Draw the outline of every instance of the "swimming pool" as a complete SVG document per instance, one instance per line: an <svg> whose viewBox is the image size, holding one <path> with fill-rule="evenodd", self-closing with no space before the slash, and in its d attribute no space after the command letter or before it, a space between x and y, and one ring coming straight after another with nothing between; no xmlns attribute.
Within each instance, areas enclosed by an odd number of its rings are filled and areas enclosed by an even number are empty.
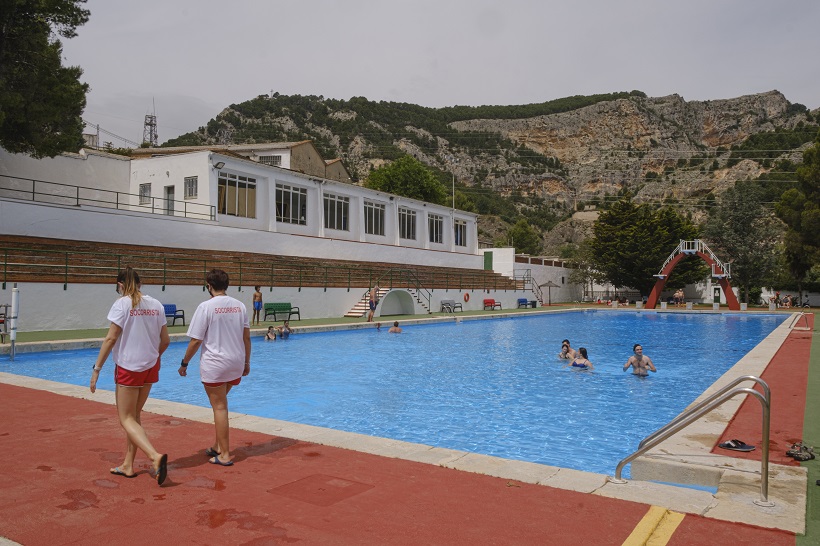
<svg viewBox="0 0 820 546"><path fill-rule="evenodd" d="M266 342L254 337L251 375L231 394L231 411L442 447L607 474L613 473L616 462L633 451L641 438L669 421L787 317L774 315L714 314L586 311L406 327L402 335L387 334L386 328L291 336L288 341ZM18 355L14 363L0 360L1 371L87 386L97 349ZM204 406L208 406L193 359L188 378L179 378L175 370L187 344L174 343L166 354L160 382L152 391L152 397ZM635 341L641 343L660 371L643 380L621 370ZM575 348L587 346L595 372L573 371L555 357L565 336ZM111 361L100 379L99 388L113 389Z"/></svg>

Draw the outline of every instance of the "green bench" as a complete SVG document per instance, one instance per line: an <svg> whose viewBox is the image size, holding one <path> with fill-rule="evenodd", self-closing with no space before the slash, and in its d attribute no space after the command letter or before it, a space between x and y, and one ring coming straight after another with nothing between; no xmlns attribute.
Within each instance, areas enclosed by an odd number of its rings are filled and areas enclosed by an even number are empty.
<svg viewBox="0 0 820 546"><path fill-rule="evenodd" d="M293 315L297 316L298 320L301 320L299 308L291 305L291 303L275 302L277 303L267 303L263 304L264 316L263 320L267 321L269 315L273 315L273 320L275 321L279 320L278 316L287 316L287 320L290 320Z"/></svg>

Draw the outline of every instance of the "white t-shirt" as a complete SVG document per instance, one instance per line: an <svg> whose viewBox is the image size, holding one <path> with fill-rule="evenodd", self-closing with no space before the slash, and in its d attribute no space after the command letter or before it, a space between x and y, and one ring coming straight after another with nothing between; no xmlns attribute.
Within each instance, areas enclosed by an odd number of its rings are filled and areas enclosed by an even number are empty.
<svg viewBox="0 0 820 546"><path fill-rule="evenodd" d="M114 363L123 368L136 372L146 371L154 366L159 356L159 346L162 327L166 326L164 307L158 300L143 294L137 307L132 309L132 299L126 296L116 299L109 312L107 319L121 328L122 333L115 343L112 351Z"/></svg>
<svg viewBox="0 0 820 546"><path fill-rule="evenodd" d="M245 360L244 330L250 326L245 304L227 295L214 297L200 304L197 308L189 324L188 337L202 341L200 356L200 371L201 381L205 383L218 383L231 381L243 376Z"/></svg>

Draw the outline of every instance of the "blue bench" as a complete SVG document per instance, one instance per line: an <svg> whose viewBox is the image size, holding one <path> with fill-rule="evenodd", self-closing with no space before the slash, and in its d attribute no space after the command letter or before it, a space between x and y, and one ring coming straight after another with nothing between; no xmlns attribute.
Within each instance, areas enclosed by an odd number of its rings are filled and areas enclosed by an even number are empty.
<svg viewBox="0 0 820 546"><path fill-rule="evenodd" d="M184 310L178 309L177 308L176 304L164 304L165 315L166 319L172 319L172 325L175 325L176 319L181 319L183 323L183 326L185 326L185 315Z"/></svg>

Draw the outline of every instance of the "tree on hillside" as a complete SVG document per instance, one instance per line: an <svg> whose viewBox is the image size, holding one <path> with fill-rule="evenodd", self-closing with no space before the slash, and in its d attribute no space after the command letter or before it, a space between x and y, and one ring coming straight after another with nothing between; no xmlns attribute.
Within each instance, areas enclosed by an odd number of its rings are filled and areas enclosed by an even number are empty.
<svg viewBox="0 0 820 546"><path fill-rule="evenodd" d="M82 145L83 124L81 116L86 103L88 85L78 81L83 71L78 67L62 67L62 44L53 34L69 38L76 36L76 28L88 21L89 11L80 7L86 0L3 0L0 12L0 145L10 152L30 154L35 157L54 156L63 151L77 151Z"/></svg>
<svg viewBox="0 0 820 546"><path fill-rule="evenodd" d="M742 188L737 184L722 195L716 208L712 210L704 228L704 236L710 246L723 260L731 262L731 281L742 293L742 301L749 303L749 291L764 286L776 267L778 254L777 245L780 232L771 213L762 204L763 196L760 187L744 182Z"/></svg>
<svg viewBox="0 0 820 546"><path fill-rule="evenodd" d="M593 226L593 236L585 247L584 256L579 259L580 265L596 282L607 282L617 287L627 287L637 289L644 296L648 295L657 280L655 276L666 259L682 240L692 240L698 238L698 229L693 223L670 208L654 210L648 205L638 205L628 199L622 199L600 214ZM698 259L686 259L679 263L667 282L667 287L674 288L702 280L706 274L706 265Z"/></svg>
<svg viewBox="0 0 820 546"><path fill-rule="evenodd" d="M784 192L775 207L776 214L787 224L788 228L785 239L785 254L789 269L799 287L812 268L820 264L820 135L814 145L806 150L803 155L803 164L797 168L796 174L800 187L790 189Z"/></svg>
<svg viewBox="0 0 820 546"><path fill-rule="evenodd" d="M365 187L398 195L438 204L447 204L448 193L444 186L439 182L431 171L420 162L408 154L372 172L364 183Z"/></svg>
<svg viewBox="0 0 820 546"><path fill-rule="evenodd" d="M508 235L511 245L515 248L517 252L532 255L537 255L541 252L542 242L539 233L526 220L522 218L508 231Z"/></svg>

